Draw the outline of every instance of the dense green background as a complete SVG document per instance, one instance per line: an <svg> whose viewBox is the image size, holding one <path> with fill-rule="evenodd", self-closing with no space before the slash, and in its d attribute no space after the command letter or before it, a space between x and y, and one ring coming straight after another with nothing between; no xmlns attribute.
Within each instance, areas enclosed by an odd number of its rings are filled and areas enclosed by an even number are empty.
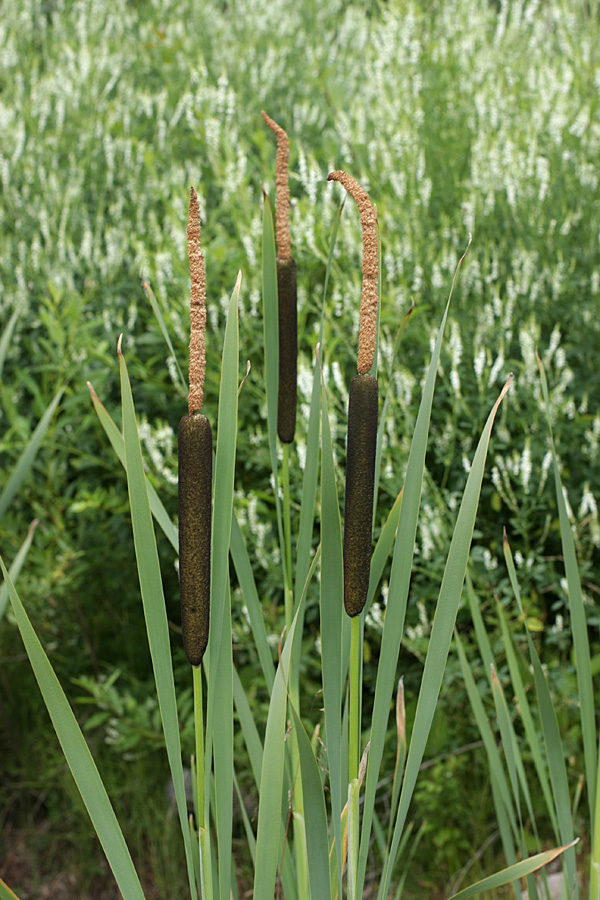
<svg viewBox="0 0 600 900"><path fill-rule="evenodd" d="M226 298L242 269L241 347L253 370L241 396L237 479L238 509L249 542L276 649L282 599L264 421L260 304L261 183L274 194L274 141L259 115L263 108L287 129L291 139L292 240L299 271L300 401L295 480L303 460L303 429L330 234L342 191L324 180L331 169L345 168L367 188L377 206L382 238L381 383L396 386L383 453L382 516L401 486L424 372L457 261L474 235L453 304L438 386L402 667L410 719L431 614L470 454L489 408L510 370L516 377L494 433L472 554L474 575L484 611L509 594L502 559L502 527L508 529L527 609L556 693L575 785L581 766L581 742L568 710L576 702L556 508L548 475L548 443L535 357L538 351L548 368L556 439L573 520L593 639L597 642L600 452L598 351L600 286L600 30L595 2L309 2L119 2L17 0L2 10L0 33L0 334L19 309L0 384L0 470L4 482L60 385L67 389L31 474L0 524L0 550L11 562L34 517L40 523L18 587L62 682L83 718L147 878L161 897L181 864L164 818L164 765L140 607L125 480L92 411L86 380L118 418L117 338L122 331L151 476L170 512L176 513L175 428L186 406L140 281L140 272L151 282L170 330L181 367L186 365L188 280L185 233L189 185L196 186L201 206L209 302L206 414L215 417ZM0 871L26 897L39 897L55 877L58 896L100 896L111 882L58 751L11 616L0 621L0 754L5 761L0 799ZM433 762L416 793L415 818L430 823L422 862L417 858L413 888L442 896L455 873L493 833L482 758L462 748L476 739L457 665L452 657L429 754ZM354 370L360 283L360 232L355 208L345 204L326 309L323 352L340 464L344 459L346 386ZM255 668L239 592L234 597L236 661L250 691ZM177 578L171 547L161 545L169 617L178 622ZM306 636L306 704L320 687L314 632ZM366 678L376 661L382 614L376 604L367 629ZM184 719L190 708L189 676L175 636L174 649ZM396 332L412 301L416 303L397 366L388 372ZM266 696L255 684L257 719Z"/></svg>

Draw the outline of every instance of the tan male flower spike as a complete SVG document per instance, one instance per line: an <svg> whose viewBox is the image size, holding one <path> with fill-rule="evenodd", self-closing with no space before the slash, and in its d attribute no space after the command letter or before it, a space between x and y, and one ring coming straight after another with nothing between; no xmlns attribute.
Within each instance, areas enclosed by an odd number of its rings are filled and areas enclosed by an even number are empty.
<svg viewBox="0 0 600 900"><path fill-rule="evenodd" d="M201 225L198 198L192 186L190 190L189 213L187 232L188 255L191 281L190 304L189 386L188 407L190 415L201 410L203 403L203 395L206 363L205 352L206 306L206 282L204 258L201 247Z"/></svg>
<svg viewBox="0 0 600 900"><path fill-rule="evenodd" d="M361 613L367 600L370 572L378 410L378 391L377 380L367 372L373 367L376 346L378 293L378 251L376 210L363 188L350 176L343 172L331 172L327 180L340 182L358 204L363 234L363 283L360 316L359 348L357 369L359 374L352 379L349 392L343 554L344 582L344 605L347 615L354 617Z"/></svg>
<svg viewBox="0 0 600 900"><path fill-rule="evenodd" d="M206 363L205 354L206 300L205 269L200 239L201 231L198 201L195 191L191 187L187 235L191 283L190 314L190 345L188 415L180 420L178 432L178 461L179 565L181 612L184 651L191 665L200 666L208 642L210 609L211 504L212 500L212 432L208 419L201 413Z"/></svg>
<svg viewBox="0 0 600 900"><path fill-rule="evenodd" d="M263 111L262 116L265 122L275 135L277 140L276 169L276 220L278 311L279 357L278 406L277 429L280 440L287 445L293 441L295 432L297 399L297 275L296 264L291 254L291 244L289 218L289 208L290 204L288 174L289 140L286 132Z"/></svg>
<svg viewBox="0 0 600 900"><path fill-rule="evenodd" d="M263 110L261 114L264 121L274 134L277 141L276 168L275 180L276 188L276 230L277 256L281 259L287 259L291 257L291 241L289 219L289 210L290 202L288 172L289 150L289 139L285 130L266 114Z"/></svg>
<svg viewBox="0 0 600 900"><path fill-rule="evenodd" d="M362 264L363 280L360 316L359 347L357 369L360 375L367 372L373 367L376 345L379 271L378 255L377 216L376 208L371 202L369 196L353 177L342 171L334 171L329 174L327 180L339 182L356 202L359 210L362 229L363 251L363 260Z"/></svg>

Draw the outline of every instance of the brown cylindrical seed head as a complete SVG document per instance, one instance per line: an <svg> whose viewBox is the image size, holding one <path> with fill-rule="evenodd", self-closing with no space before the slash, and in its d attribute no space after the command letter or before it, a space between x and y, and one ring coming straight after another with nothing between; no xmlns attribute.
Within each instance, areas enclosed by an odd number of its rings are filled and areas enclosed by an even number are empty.
<svg viewBox="0 0 600 900"><path fill-rule="evenodd" d="M291 443L294 439L296 420L297 394L297 277L296 264L292 256L285 259L277 258L276 265L277 270L279 341L279 372L277 432L282 443Z"/></svg>
<svg viewBox="0 0 600 900"><path fill-rule="evenodd" d="M346 612L350 617L358 616L364 607L368 593L372 544L372 529L378 410L378 393L377 380L370 375L356 375L351 382L349 396L344 525L343 563L344 573L344 604Z"/></svg>
<svg viewBox="0 0 600 900"><path fill-rule="evenodd" d="M378 257L377 215L376 207L371 203L369 196L353 177L342 171L335 171L328 175L327 181L339 181L356 202L359 210L362 230L363 252L363 259L362 263L363 279L360 315L359 347L357 369L361 375L367 372L373 367L376 346L379 272Z"/></svg>
<svg viewBox="0 0 600 900"><path fill-rule="evenodd" d="M178 431L179 485L178 498L179 526L179 568L181 611L184 650L191 665L200 666L208 641L210 606L211 536L212 441L212 432L207 417L200 415L182 417Z"/></svg>
<svg viewBox="0 0 600 900"><path fill-rule="evenodd" d="M203 403L203 396L206 364L205 355L206 307L206 285L204 257L201 248L201 226L198 199L193 186L190 190L189 215L187 233L188 254L191 283L190 307L189 385L188 408L190 415L201 410Z"/></svg>

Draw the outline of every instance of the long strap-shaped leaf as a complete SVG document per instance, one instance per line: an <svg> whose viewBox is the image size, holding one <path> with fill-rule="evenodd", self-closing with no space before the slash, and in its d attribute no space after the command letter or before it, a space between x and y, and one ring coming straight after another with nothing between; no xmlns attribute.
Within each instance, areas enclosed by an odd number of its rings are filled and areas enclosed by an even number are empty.
<svg viewBox="0 0 600 900"><path fill-rule="evenodd" d="M4 881L0 877L0 900L19 900L16 894L8 887Z"/></svg>
<svg viewBox="0 0 600 900"><path fill-rule="evenodd" d="M341 815L345 797L342 792L342 727L341 716L342 694L342 660L344 633L348 633L349 620L343 609L343 565L342 536L326 392L323 385L322 396L322 453L321 476L321 579L320 588L321 652L325 720L325 735L331 795L331 811L337 856L338 894L341 898Z"/></svg>
<svg viewBox="0 0 600 900"><path fill-rule="evenodd" d="M357 884L358 895L362 893L366 871L376 791L383 754L392 695L396 682L396 671L404 624L419 511L425 461L434 390L443 336L458 271L457 267L427 374L421 402L411 444L392 566L375 692L368 765L367 769Z"/></svg>
<svg viewBox="0 0 600 900"><path fill-rule="evenodd" d="M550 407L547 381L542 361L538 356L538 362L551 442L554 467L556 496L559 515L561 538L568 589L568 598L571 621L571 631L573 638L575 664L577 675L581 725L583 740L587 790L591 822L594 816L596 785L596 729L594 696L591 669L590 652L585 611L573 536L568 516L559 469L559 465L551 426Z"/></svg>
<svg viewBox="0 0 600 900"><path fill-rule="evenodd" d="M231 633L231 610L229 580L229 552L231 536L238 410L239 364L239 295L241 284L240 271L229 304L223 349L220 384L215 465L212 540L211 586L211 617L208 650L208 682L206 728L207 748L213 742L217 836L219 852L219 897L229 899L231 874L231 842L233 787L233 685ZM210 783L210 753L206 751L204 776L206 786ZM207 806L205 820L209 822ZM207 804L210 791L206 791Z"/></svg>
<svg viewBox="0 0 600 900"><path fill-rule="evenodd" d="M17 579L30 548L38 521L34 520L30 526L26 538L17 553L9 570L10 577L14 584ZM0 586L0 618L1 620L8 602L8 589L5 583Z"/></svg>
<svg viewBox="0 0 600 900"><path fill-rule="evenodd" d="M15 618L34 672L64 754L103 848L124 900L144 900L144 895L128 849L115 814L94 761L66 697L43 648L39 641L1 558L0 567L7 586ZM3 896L10 898L15 896L10 892Z"/></svg>
<svg viewBox="0 0 600 900"><path fill-rule="evenodd" d="M0 496L0 518L4 515L21 484L33 465L34 460L64 391L64 385L58 391L44 413L33 433L29 442L22 453Z"/></svg>
<svg viewBox="0 0 600 900"><path fill-rule="evenodd" d="M99 399L92 385L89 381L87 384L96 413L115 452L126 471L125 451L123 437L117 426L104 406ZM152 513L158 524L177 553L178 551L178 533L158 495L146 476L146 487Z"/></svg>
<svg viewBox="0 0 600 900"><path fill-rule="evenodd" d="M465 900L469 897L488 891L490 891L528 875L547 865L568 849L572 847L577 843L578 839L573 842L553 850L543 852L511 866L468 887L453 895L449 900Z"/></svg>
<svg viewBox="0 0 600 900"><path fill-rule="evenodd" d="M519 667L519 663L513 637L509 630L504 610L498 601L497 611L502 633L503 643L519 714L523 724L523 728L536 770L546 805L552 824L556 840L558 840L558 826L547 773L547 768L543 753L540 739L534 723L528 698Z"/></svg>
<svg viewBox="0 0 600 900"><path fill-rule="evenodd" d="M274 896L277 867L281 857L282 848L280 843L284 770L286 746L285 738L286 728L287 690L291 655L295 639L298 616L296 612L282 652L271 695L265 733L260 785L253 897L257 900L268 900ZM285 847L286 854L290 851Z"/></svg>
<svg viewBox="0 0 600 900"><path fill-rule="evenodd" d="M544 740L560 838L564 845L573 841L574 834L564 750L554 706L540 660L526 624L512 553L508 541L504 538L504 553L512 588L525 624L525 631L531 660ZM578 896L575 851L571 849L565 854L565 860L571 896Z"/></svg>
<svg viewBox="0 0 600 900"><path fill-rule="evenodd" d="M188 825L179 729L166 608L159 562L140 445L132 393L125 360L119 349L125 458L135 551L144 613L162 723L186 854L186 860L191 896L195 898L195 881L190 834Z"/></svg>
<svg viewBox="0 0 600 900"><path fill-rule="evenodd" d="M464 581L491 432L496 413L512 382L510 375L491 411L479 441L462 499L445 568L435 613L418 701L390 854L384 875L385 893L389 886L397 849L405 822L436 708Z"/></svg>

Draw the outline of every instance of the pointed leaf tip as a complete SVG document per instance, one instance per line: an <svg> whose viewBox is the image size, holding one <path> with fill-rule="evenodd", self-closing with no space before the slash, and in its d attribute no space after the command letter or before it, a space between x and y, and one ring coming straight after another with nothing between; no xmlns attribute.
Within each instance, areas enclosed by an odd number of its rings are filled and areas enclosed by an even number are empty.
<svg viewBox="0 0 600 900"><path fill-rule="evenodd" d="M118 340L117 349L117 353L119 357L122 357L122 349L121 349L123 334L121 333Z"/></svg>

